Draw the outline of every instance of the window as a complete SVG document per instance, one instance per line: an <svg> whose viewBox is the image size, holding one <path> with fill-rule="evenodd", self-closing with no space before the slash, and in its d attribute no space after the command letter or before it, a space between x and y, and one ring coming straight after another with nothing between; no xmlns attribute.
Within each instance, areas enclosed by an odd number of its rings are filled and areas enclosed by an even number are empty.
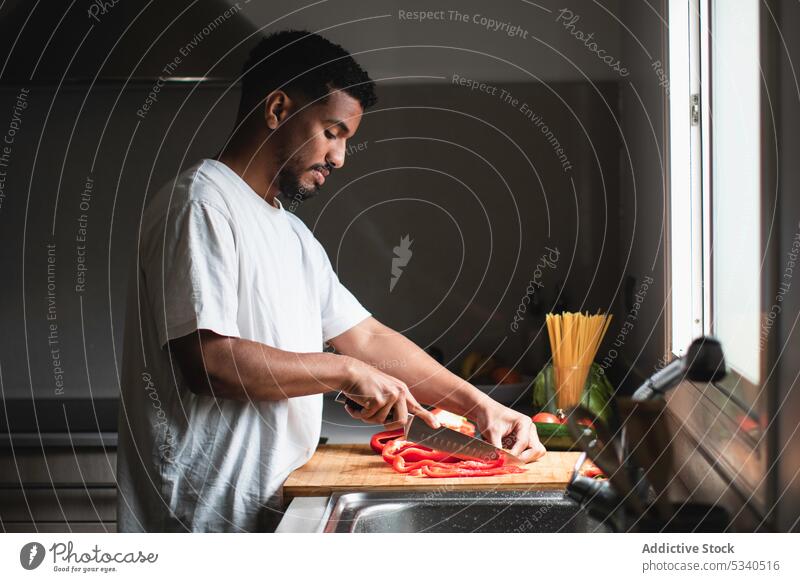
<svg viewBox="0 0 800 582"><path fill-rule="evenodd" d="M760 148L760 84L758 18L759 0L736 0L734 10L730 1L715 0L712 6L711 68L712 72L711 130L712 252L712 292L711 329L723 344L730 366L754 385L760 382L760 363L759 350L761 257Z"/></svg>
<svg viewBox="0 0 800 582"><path fill-rule="evenodd" d="M670 146L670 206L671 226L670 230L671 276L672 352L681 357L693 339L703 334L703 264L701 182L701 151L699 105L700 82L699 69L699 22L696 16L697 4L686 0L670 0L669 6Z"/></svg>
<svg viewBox="0 0 800 582"><path fill-rule="evenodd" d="M681 356L693 339L703 334L715 335L722 343L729 368L735 372L736 385L761 383L762 353L760 348L762 256L764 251L760 183L761 169L759 0L669 0L670 91L670 172L672 352Z"/></svg>

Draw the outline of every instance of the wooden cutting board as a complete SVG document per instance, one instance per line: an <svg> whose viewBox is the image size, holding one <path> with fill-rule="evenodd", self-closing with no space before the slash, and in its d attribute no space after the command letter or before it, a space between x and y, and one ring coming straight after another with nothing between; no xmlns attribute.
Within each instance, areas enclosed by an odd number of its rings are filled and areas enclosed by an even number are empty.
<svg viewBox="0 0 800 582"><path fill-rule="evenodd" d="M397 489L418 491L441 490L445 488L449 491L463 490L530 489L564 489L569 481L573 467L580 453L576 452L549 452L537 461L526 465L524 473L488 477L444 478L413 477L396 472L366 444L321 445L309 461L290 475L284 485L284 496L286 500L296 497L313 496L327 496L336 491L373 490Z"/></svg>

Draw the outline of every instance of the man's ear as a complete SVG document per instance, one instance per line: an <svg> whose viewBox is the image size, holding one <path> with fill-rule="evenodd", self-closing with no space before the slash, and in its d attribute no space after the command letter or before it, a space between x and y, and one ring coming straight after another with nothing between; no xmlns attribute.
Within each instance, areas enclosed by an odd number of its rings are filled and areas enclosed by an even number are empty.
<svg viewBox="0 0 800 582"><path fill-rule="evenodd" d="M269 94L265 101L264 111L266 124L270 130L276 129L288 117L293 106L293 101L286 93L280 90L276 90Z"/></svg>

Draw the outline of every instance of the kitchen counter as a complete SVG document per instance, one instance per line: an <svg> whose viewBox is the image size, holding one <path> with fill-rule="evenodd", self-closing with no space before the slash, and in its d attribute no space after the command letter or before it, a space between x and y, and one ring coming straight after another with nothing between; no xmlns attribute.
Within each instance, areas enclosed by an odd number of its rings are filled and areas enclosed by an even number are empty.
<svg viewBox="0 0 800 582"><path fill-rule="evenodd" d="M464 478L434 478L416 477L394 471L387 463L366 444L326 444L318 447L314 455L307 463L290 474L283 486L284 498L288 500L295 497L328 496L332 493L366 490L407 490L428 491L446 488L452 491L466 489L473 490L564 489L568 483L574 466L581 453L575 452L550 452L538 460L523 466L524 471L520 473Z"/></svg>
<svg viewBox="0 0 800 582"><path fill-rule="evenodd" d="M323 419L321 433L322 442L332 445L368 444L371 437L380 427L365 424L349 416L342 404L334 402L335 392L324 395ZM286 513L275 532L280 533L313 533L321 531L324 526L323 519L330 495L293 496L286 509ZM551 452L547 455L568 455L570 467L576 453ZM532 414L528 407L521 407L520 412ZM566 480L562 483L548 486L559 488L566 485ZM436 485L442 487L443 482ZM530 487L520 487L525 490ZM357 487L352 491L359 491ZM290 487L292 482L290 477Z"/></svg>
<svg viewBox="0 0 800 582"><path fill-rule="evenodd" d="M526 473L491 477L432 479L416 477L396 473L365 445L338 445L321 445L312 459L305 465L291 474L284 485L284 497L291 500L286 510L286 515L278 527L277 532L319 532L324 527L325 511L331 494L384 491L418 491L427 496L435 497L439 494L469 491L500 492L560 491L565 489L579 453L552 451L538 461L526 465Z"/></svg>
<svg viewBox="0 0 800 582"><path fill-rule="evenodd" d="M330 498L326 496L318 496L314 497L299 497L292 500L287 508L284 516L276 529L276 533L320 533L324 525L325 511Z"/></svg>

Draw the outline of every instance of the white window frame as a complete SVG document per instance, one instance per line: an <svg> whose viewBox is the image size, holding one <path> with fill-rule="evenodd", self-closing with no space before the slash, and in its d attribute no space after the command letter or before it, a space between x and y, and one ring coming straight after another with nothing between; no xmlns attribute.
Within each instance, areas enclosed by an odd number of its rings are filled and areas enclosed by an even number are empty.
<svg viewBox="0 0 800 582"><path fill-rule="evenodd" d="M691 125L692 104L690 96L700 94L700 40L698 0L669 0L668 11L670 56L669 60L670 96L669 103L670 155L670 183L671 329L671 350L675 356L682 356L692 340L705 332L707 325L704 310L709 299L703 285L703 261L708 249L703 238L705 217L700 220L694 218L703 216L703 156L701 134L702 124ZM689 72L686 76L687 63Z"/></svg>
<svg viewBox="0 0 800 582"><path fill-rule="evenodd" d="M702 335L715 335L713 242L713 224L712 205L714 193L712 157L712 45L708 25L711 21L711 0L668 0L670 91L669 95L670 215L671 332L669 350L676 356L683 356L692 340ZM728 371L736 371L737 383L748 384L750 392L757 387L737 372L735 361ZM699 117L696 124L691 122L693 98L698 95ZM764 355L760 354L759 368L762 372L759 382L763 382Z"/></svg>

